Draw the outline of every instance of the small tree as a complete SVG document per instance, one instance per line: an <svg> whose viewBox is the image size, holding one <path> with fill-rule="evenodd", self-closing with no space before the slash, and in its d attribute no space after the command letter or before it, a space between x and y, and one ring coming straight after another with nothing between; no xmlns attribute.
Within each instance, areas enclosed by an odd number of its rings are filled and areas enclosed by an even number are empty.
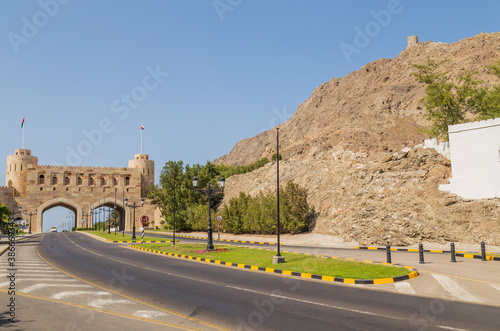
<svg viewBox="0 0 500 331"><path fill-rule="evenodd" d="M480 87L482 81L473 79L473 76L476 72L467 71L458 77L458 82L454 82L447 72L442 72L438 71L439 66L446 61L436 62L428 59L426 64L412 66L418 70L412 74L416 77L417 81L426 85L425 89L426 95L421 101L427 109L427 118L432 121L432 127L426 132L432 137L443 137L444 140L448 140L448 126L465 122L467 112L475 115L476 120L481 120L500 117L500 86L487 87ZM495 75L500 76L500 59L489 66L490 72Z"/></svg>

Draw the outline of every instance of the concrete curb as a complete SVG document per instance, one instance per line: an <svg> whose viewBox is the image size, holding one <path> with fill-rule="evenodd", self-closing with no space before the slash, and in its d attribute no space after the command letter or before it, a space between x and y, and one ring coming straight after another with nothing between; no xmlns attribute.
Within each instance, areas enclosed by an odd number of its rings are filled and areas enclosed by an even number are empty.
<svg viewBox="0 0 500 331"><path fill-rule="evenodd" d="M106 240L113 243L141 243L141 241L140 240L126 241L114 241L107 239ZM172 241L143 241L143 243L172 243ZM178 240L175 241L178 242Z"/></svg>
<svg viewBox="0 0 500 331"><path fill-rule="evenodd" d="M10 246L8 244L6 247L0 250L0 256L1 256L8 250Z"/></svg>
<svg viewBox="0 0 500 331"><path fill-rule="evenodd" d="M239 264L235 263L218 260L207 259L199 257L169 253L161 251L149 249L137 246L131 245L131 248L169 256L179 258L198 261L202 262L228 266L247 269L272 273L299 277L334 282L338 282L350 284L384 284L407 280L417 277L419 274L417 270L412 267L394 264L375 262L376 261L349 259L342 259L343 260L358 262L381 264L391 266L401 266L411 271L409 274L390 278L372 279L352 279L304 273L278 269L261 267L243 264ZM328 258L340 259L336 257L330 257ZM313 255L311 254L303 254L306 255Z"/></svg>
<svg viewBox="0 0 500 331"><path fill-rule="evenodd" d="M467 254L467 251L455 251L456 253L455 255L459 257L479 259L483 258L482 257L481 255ZM354 249L365 250L380 250L384 251L387 249L384 247L379 247L361 246L357 246L359 247L354 247ZM397 248L390 248L391 251L414 252L418 253L420 249ZM423 252L430 253L452 254L451 253L451 251L447 250L423 250ZM486 260L496 261L500 261L500 257L497 257L486 255Z"/></svg>
<svg viewBox="0 0 500 331"><path fill-rule="evenodd" d="M276 245L276 243L266 242L247 241L243 241L226 239L219 239L213 238L213 241L225 242L242 243L258 244L265 245ZM204 237L188 236L184 235L180 235L176 234L176 237L181 237L185 238L198 239L206 240L208 238ZM171 232L165 232L149 231L145 231L145 233L153 233L167 235L173 235L173 233ZM280 246L284 246L286 245L280 244Z"/></svg>

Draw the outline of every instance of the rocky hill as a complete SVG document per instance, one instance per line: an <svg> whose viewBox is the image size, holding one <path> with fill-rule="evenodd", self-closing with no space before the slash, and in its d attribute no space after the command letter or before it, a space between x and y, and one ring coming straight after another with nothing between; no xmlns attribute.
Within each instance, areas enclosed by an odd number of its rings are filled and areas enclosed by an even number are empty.
<svg viewBox="0 0 500 331"><path fill-rule="evenodd" d="M394 59L379 59L342 78L335 78L317 88L288 121L280 126L280 152L285 160L280 163L281 181L292 180L308 188L310 206L314 207L316 214L311 232L343 236L346 241L354 240L362 244L381 244L406 245L427 241L443 243L449 241L476 243L482 240L490 244L500 245L500 199L469 201L438 190L438 185L447 181L451 175L450 162L433 151L417 147L428 137L419 130L428 126L423 107L419 101L424 95L424 87L411 75L415 70L411 65L425 63L428 58L438 61L448 59L441 67L456 77L465 69L481 72L474 77L482 79L485 84L500 83L495 77L484 73L493 59L500 58L500 33L482 34L451 44L423 42L408 47ZM247 164L276 153L276 130L274 129L238 142L230 153L213 162L236 165ZM253 172L228 178L225 201L242 191L255 194L261 190L275 188L275 163Z"/></svg>

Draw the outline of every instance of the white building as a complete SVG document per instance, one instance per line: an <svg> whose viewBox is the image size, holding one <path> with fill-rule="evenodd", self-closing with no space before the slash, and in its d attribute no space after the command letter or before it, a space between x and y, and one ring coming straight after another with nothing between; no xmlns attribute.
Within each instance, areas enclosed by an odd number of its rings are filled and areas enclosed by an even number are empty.
<svg viewBox="0 0 500 331"><path fill-rule="evenodd" d="M449 126L450 160L451 158L452 176L449 184L441 185L439 188L444 191L449 191L467 199L478 199L500 197L500 118L495 119Z"/></svg>

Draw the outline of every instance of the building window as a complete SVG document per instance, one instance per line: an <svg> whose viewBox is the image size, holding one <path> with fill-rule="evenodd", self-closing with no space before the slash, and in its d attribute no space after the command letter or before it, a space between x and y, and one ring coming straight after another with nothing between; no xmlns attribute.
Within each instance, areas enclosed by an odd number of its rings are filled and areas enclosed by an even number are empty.
<svg viewBox="0 0 500 331"><path fill-rule="evenodd" d="M40 173L38 183L40 185L44 185L45 181L45 177L42 173L41 175Z"/></svg>
<svg viewBox="0 0 500 331"><path fill-rule="evenodd" d="M57 176L52 176L52 181L51 185L57 185Z"/></svg>
<svg viewBox="0 0 500 331"><path fill-rule="evenodd" d="M64 185L70 185L70 178L67 174L67 176L65 176L64 181Z"/></svg>
<svg viewBox="0 0 500 331"><path fill-rule="evenodd" d="M117 177L113 177L113 186L117 186L118 185L118 181Z"/></svg>
<svg viewBox="0 0 500 331"><path fill-rule="evenodd" d="M106 184L106 179L103 175L101 178L101 186L105 186Z"/></svg>
<svg viewBox="0 0 500 331"><path fill-rule="evenodd" d="M77 185L81 186L82 184L83 186L83 177L82 175L78 175L77 180Z"/></svg>
<svg viewBox="0 0 500 331"><path fill-rule="evenodd" d="M129 186L130 184L130 176L126 176L125 179L125 186Z"/></svg>
<svg viewBox="0 0 500 331"><path fill-rule="evenodd" d="M94 184L94 178L95 177L91 176L89 178L89 186L93 186Z"/></svg>

